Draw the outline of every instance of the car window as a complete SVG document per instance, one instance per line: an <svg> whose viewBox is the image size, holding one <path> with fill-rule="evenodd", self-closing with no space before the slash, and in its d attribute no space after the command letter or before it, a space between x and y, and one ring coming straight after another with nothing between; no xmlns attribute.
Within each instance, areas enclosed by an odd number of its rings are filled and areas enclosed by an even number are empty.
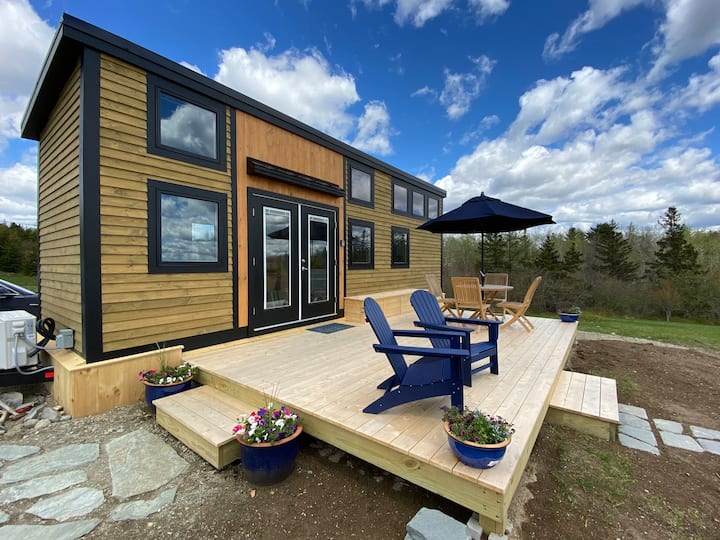
<svg viewBox="0 0 720 540"><path fill-rule="evenodd" d="M10 296L14 296L18 294L17 292L5 286L0 284L0 295L4 297Z"/></svg>

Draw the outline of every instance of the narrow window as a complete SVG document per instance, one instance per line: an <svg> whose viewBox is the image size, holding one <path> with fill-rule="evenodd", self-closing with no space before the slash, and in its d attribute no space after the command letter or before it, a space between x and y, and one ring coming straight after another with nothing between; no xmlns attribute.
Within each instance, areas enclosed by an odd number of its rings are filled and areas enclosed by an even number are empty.
<svg viewBox="0 0 720 540"><path fill-rule="evenodd" d="M439 200L433 197L428 197L428 213L427 218L432 219L438 217L439 213Z"/></svg>
<svg viewBox="0 0 720 540"><path fill-rule="evenodd" d="M393 208L395 212L401 213L408 214L408 188L400 184L395 183L393 186Z"/></svg>
<svg viewBox="0 0 720 540"><path fill-rule="evenodd" d="M412 195L412 214L415 216L419 216L421 217L425 215L425 197L423 193L417 192L414 191Z"/></svg>
<svg viewBox="0 0 720 540"><path fill-rule="evenodd" d="M409 229L397 227L392 227L392 239L391 237L392 255L391 266L394 268L408 268L410 265L409 250Z"/></svg>
<svg viewBox="0 0 720 540"><path fill-rule="evenodd" d="M349 219L349 226L348 267L355 269L370 269L374 268L374 224L370 222Z"/></svg>
<svg viewBox="0 0 720 540"><path fill-rule="evenodd" d="M350 167L349 192L349 201L363 206L373 207L374 203L374 175L372 169L352 164Z"/></svg>

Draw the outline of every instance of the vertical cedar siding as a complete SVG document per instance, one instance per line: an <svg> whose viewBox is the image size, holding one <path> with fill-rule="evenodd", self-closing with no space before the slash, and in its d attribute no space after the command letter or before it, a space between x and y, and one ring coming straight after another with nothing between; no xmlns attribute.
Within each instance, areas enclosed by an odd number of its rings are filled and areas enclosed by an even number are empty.
<svg viewBox="0 0 720 540"><path fill-rule="evenodd" d="M434 273L440 276L441 266L441 235L415 229L425 220L392 213L392 180L390 176L376 170L374 174L374 209L347 202L346 219L357 219L374 223L374 269L370 270L346 269L347 296L365 295L378 292L412 288L427 288L425 273ZM391 268L391 230L392 226L407 228L409 232L410 258L409 268ZM346 176L348 178L350 165L348 161Z"/></svg>
<svg viewBox="0 0 720 540"><path fill-rule="evenodd" d="M224 273L192 273L148 274L148 258L147 181L151 179L225 193L228 201L228 238L232 237L233 216L229 159L225 170L221 171L149 154L147 150L147 84L145 71L106 55L102 55L100 89L100 209L101 235L103 351L107 352L221 331L233 329L233 245L228 245L228 271ZM226 108L226 134L227 156L230 157L230 111Z"/></svg>
<svg viewBox="0 0 720 540"><path fill-rule="evenodd" d="M80 272L79 162L80 76L80 63L78 62L69 77L49 117L40 137L38 164L39 173L38 218L40 265L40 282L42 317L55 319L58 328L71 328L75 330L75 349L83 353Z"/></svg>

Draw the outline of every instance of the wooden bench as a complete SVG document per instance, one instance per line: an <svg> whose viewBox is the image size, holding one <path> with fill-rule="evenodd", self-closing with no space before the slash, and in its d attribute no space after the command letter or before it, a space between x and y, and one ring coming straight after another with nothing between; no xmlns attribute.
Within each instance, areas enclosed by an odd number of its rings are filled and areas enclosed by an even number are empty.
<svg viewBox="0 0 720 540"><path fill-rule="evenodd" d="M404 289L400 290L386 291L348 297L345 297L345 318L348 322L359 323L365 323L365 316L363 306L365 298L371 297L376 300L387 317L391 317L406 313L413 311L410 301L410 295L417 289Z"/></svg>
<svg viewBox="0 0 720 540"><path fill-rule="evenodd" d="M202 386L154 401L156 408L156 422L217 469L221 469L240 457L240 445L235 439L232 430L241 414L247 414L257 408L209 386Z"/></svg>
<svg viewBox="0 0 720 540"><path fill-rule="evenodd" d="M583 432L603 439L612 441L616 439L619 416L616 383L614 379L562 370L553 393L545 419L548 423L568 426Z"/></svg>

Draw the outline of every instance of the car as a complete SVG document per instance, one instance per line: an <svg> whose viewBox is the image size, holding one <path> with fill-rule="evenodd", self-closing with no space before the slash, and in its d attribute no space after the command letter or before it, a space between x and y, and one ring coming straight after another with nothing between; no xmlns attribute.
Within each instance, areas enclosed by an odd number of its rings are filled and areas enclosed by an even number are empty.
<svg viewBox="0 0 720 540"><path fill-rule="evenodd" d="M0 311L23 310L33 315L38 319L40 318L40 302L38 294L25 288L5 280L0 279Z"/></svg>

